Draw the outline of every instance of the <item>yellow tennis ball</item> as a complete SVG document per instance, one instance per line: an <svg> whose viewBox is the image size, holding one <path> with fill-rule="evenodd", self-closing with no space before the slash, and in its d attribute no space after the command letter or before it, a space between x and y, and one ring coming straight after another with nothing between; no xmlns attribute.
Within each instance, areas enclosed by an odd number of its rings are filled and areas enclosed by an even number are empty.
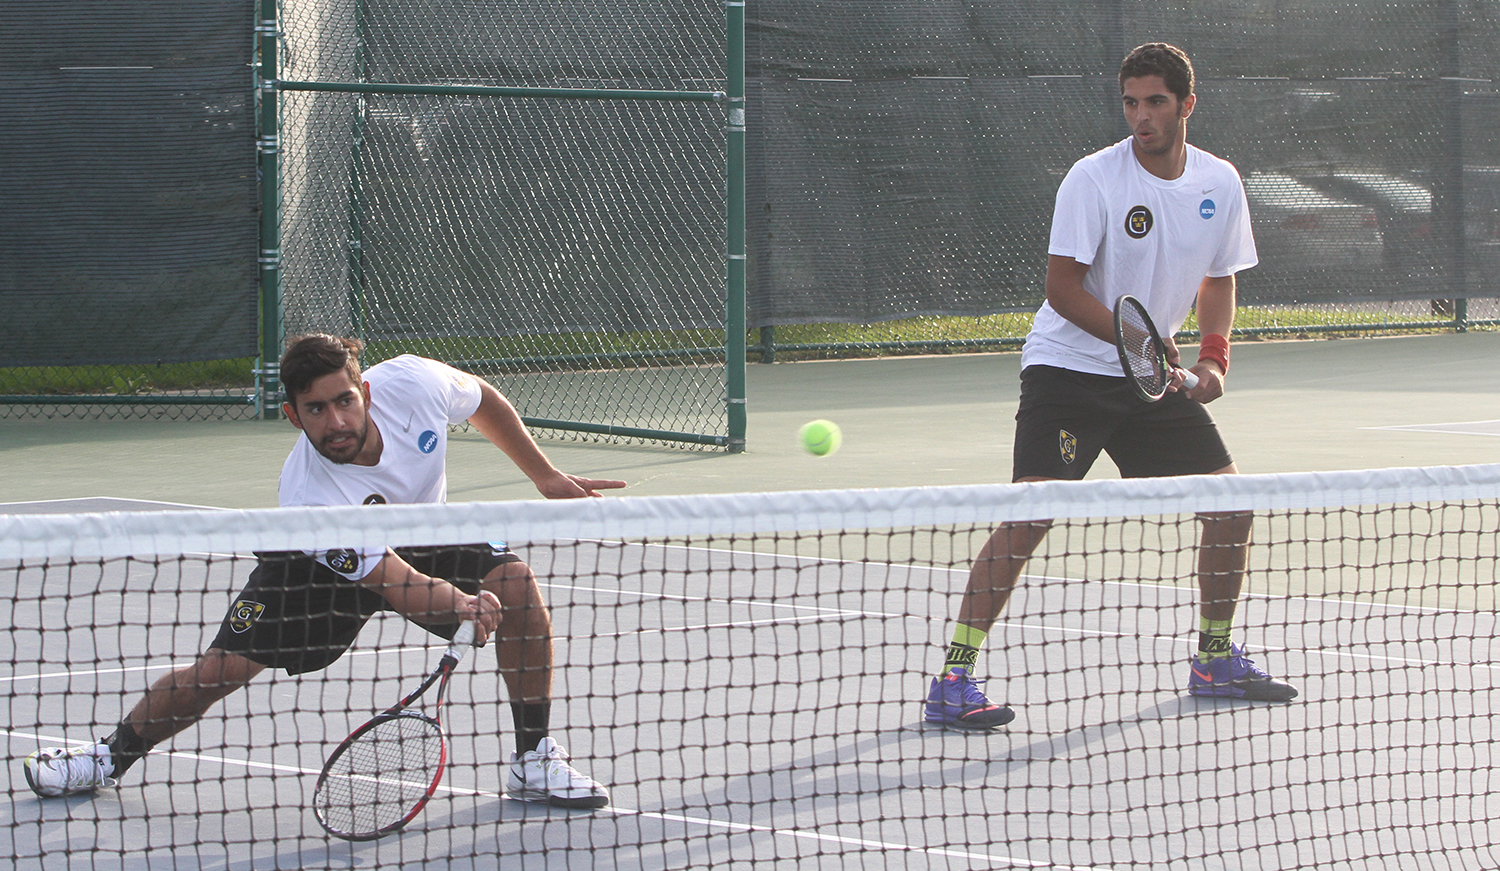
<svg viewBox="0 0 1500 871"><path fill-rule="evenodd" d="M836 451L842 443L842 434L838 425L828 420L818 419L810 422L801 427L799 434L802 445L809 452L817 456L826 456Z"/></svg>

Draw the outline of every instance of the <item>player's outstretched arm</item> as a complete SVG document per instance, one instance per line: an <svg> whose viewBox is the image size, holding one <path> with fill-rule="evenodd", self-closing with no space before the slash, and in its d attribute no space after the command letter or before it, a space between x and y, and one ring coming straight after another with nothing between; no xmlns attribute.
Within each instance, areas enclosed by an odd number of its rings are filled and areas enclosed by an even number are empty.
<svg viewBox="0 0 1500 871"><path fill-rule="evenodd" d="M598 490L623 488L627 484L619 480L585 478L564 473L552 465L525 427L512 404L491 385L477 378L481 386L481 400L479 408L469 419L470 423L491 442L501 449L534 484L543 496L550 499L599 496Z"/></svg>
<svg viewBox="0 0 1500 871"><path fill-rule="evenodd" d="M476 622L476 644L482 644L499 625L503 617L500 601L491 593L483 590L477 595L468 595L444 579L428 576L418 571L391 550L385 556L370 573L357 582L375 591L387 600L396 611L406 617L426 624L449 624L472 620Z"/></svg>

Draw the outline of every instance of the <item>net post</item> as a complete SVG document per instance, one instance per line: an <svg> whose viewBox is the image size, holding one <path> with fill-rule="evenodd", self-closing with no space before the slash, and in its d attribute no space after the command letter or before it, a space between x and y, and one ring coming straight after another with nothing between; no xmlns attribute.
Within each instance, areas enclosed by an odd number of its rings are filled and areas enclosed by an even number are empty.
<svg viewBox="0 0 1500 871"><path fill-rule="evenodd" d="M726 150L727 154L726 201L727 258L726 267L726 373L728 452L744 452L747 426L746 389L746 311L745 154L746 150L745 85L744 0L726 0Z"/></svg>
<svg viewBox="0 0 1500 871"><path fill-rule="evenodd" d="M260 0L259 19L255 28L257 36L258 168L261 201L259 235L260 242L261 358L257 373L257 406L260 419L277 419L280 415L279 359L283 325L280 282L279 147L279 104L276 79L278 66L277 41L280 35L276 0Z"/></svg>

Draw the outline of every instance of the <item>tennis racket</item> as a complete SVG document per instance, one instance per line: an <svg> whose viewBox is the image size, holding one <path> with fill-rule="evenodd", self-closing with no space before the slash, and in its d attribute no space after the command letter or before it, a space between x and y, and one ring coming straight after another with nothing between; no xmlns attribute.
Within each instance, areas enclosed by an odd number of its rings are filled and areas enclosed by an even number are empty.
<svg viewBox="0 0 1500 871"><path fill-rule="evenodd" d="M1114 321L1116 344L1123 370L1139 397L1147 402L1156 402L1164 396L1174 370L1182 372L1184 388L1191 389L1198 384L1198 377L1190 371L1168 365L1165 354L1165 346L1144 306L1134 296L1124 295L1117 300L1114 310Z"/></svg>
<svg viewBox="0 0 1500 871"><path fill-rule="evenodd" d="M400 830L420 813L439 786L447 761L447 739L439 717L450 677L476 635L473 621L462 622L434 671L412 693L350 734L330 755L318 779L313 796L314 816L331 835L351 841L372 840ZM407 708L436 682L438 689L431 716Z"/></svg>

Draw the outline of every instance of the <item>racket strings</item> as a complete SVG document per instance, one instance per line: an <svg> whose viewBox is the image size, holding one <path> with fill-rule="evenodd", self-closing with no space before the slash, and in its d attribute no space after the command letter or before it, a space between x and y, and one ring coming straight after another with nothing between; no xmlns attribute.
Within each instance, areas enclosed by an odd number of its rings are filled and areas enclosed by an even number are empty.
<svg viewBox="0 0 1500 871"><path fill-rule="evenodd" d="M318 796L318 809L326 825L340 832L351 834L375 833L400 824L425 802L436 774L445 760L444 736L440 724L430 718L409 712L402 712L377 722L346 747L340 756L329 768Z"/></svg>
<svg viewBox="0 0 1500 871"><path fill-rule="evenodd" d="M1156 341L1150 328L1143 319L1141 311L1132 305L1121 308L1120 328L1125 362L1129 369L1129 374L1149 393L1158 394L1164 391L1168 381L1167 371L1162 356L1157 350Z"/></svg>

